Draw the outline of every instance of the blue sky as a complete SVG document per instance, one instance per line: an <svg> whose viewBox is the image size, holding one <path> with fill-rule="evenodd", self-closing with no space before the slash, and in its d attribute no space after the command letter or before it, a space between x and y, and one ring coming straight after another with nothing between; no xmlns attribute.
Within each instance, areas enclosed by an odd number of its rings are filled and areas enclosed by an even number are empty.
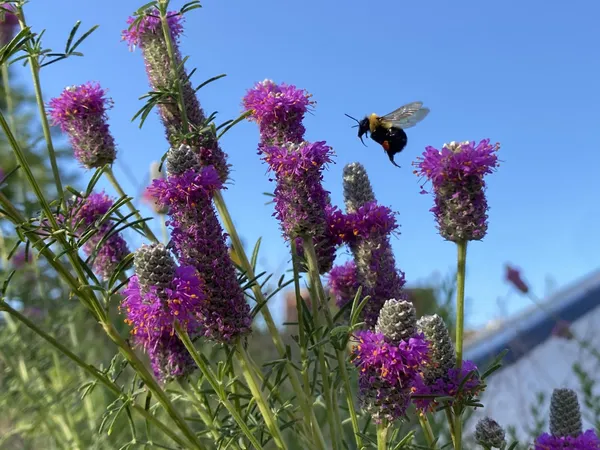
<svg viewBox="0 0 600 450"><path fill-rule="evenodd" d="M593 201L600 189L599 127L600 63L597 57L599 3L589 0L567 3L542 1L464 2L324 1L285 2L274 0L247 2L206 0L203 8L188 15L181 51L189 56L188 69L196 67L195 84L223 72L229 76L201 90L200 101L207 112L218 111L220 122L238 116L245 90L266 77L310 90L317 102L315 113L306 118L307 140L326 140L337 152L336 162L325 174L325 184L335 204L342 205L341 170L346 163L360 161L368 170L379 202L400 212L401 236L392 241L398 264L406 273L409 284L421 284L435 272L445 274L455 266L455 247L436 235L429 196L419 194L419 180L412 173L411 162L429 145L438 146L449 141L489 139L502 144L499 156L503 162L498 172L488 177L489 231L484 241L471 244L468 255L467 296L471 298L468 311L470 325L477 326L499 315L497 299L510 291L503 280L503 266L507 260L522 267L535 290L542 294L548 274L562 286L598 268L600 212ZM39 0L27 4L27 21L37 31L46 27L45 45L60 51L75 20L83 20L82 29L99 23L100 27L83 45L84 58L75 58L44 69L42 79L46 101L68 85L98 80L116 103L110 114L110 125L119 147L119 164L114 169L130 193L132 185L123 175L122 166L127 166L141 183L147 175L149 164L167 151L163 130L154 113L141 131L129 120L142 104L138 99L148 88L140 51L131 53L119 37L127 16L144 2L54 0L51 7ZM262 266L275 271L284 268L288 257L271 207L262 193L273 189L256 154L258 133L256 125L242 122L223 138L222 145L233 165L233 183L225 195L241 234L250 245L263 236ZM358 117L373 112L384 114L414 99L423 101L432 111L426 120L409 131L409 145L396 159L403 169L392 166L379 146L371 141L363 148L344 112ZM506 303L509 314L529 304L513 294ZM173 9L186 2L173 0Z"/></svg>

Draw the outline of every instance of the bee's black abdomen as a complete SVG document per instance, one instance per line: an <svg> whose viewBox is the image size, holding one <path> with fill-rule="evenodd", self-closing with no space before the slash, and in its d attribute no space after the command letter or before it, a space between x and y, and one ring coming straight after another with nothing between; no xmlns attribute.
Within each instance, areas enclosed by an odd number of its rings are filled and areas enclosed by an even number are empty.
<svg viewBox="0 0 600 450"><path fill-rule="evenodd" d="M371 134L371 138L382 146L393 164L399 167L394 161L394 155L401 152L407 144L407 136L404 130L400 128L394 127L387 129L380 127Z"/></svg>

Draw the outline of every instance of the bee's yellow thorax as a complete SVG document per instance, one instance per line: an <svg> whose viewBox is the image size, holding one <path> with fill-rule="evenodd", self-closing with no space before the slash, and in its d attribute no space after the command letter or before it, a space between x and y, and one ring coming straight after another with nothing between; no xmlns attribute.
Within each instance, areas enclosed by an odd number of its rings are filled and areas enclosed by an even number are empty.
<svg viewBox="0 0 600 450"><path fill-rule="evenodd" d="M369 122L370 132L373 133L379 124L379 117L377 114L373 113L369 116Z"/></svg>

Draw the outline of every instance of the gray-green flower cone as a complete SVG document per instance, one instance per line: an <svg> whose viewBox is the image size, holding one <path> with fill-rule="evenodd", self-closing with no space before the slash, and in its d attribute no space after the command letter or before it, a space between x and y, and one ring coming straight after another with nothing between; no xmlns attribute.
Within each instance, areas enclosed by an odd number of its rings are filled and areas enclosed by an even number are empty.
<svg viewBox="0 0 600 450"><path fill-rule="evenodd" d="M182 174L189 169L200 169L200 164L197 155L189 146L183 144L178 147L171 148L168 152L166 160L167 172L170 175L178 175Z"/></svg>
<svg viewBox="0 0 600 450"><path fill-rule="evenodd" d="M481 445L492 448L501 448L505 443L505 431L496 421L486 416L477 423L475 431L475 438Z"/></svg>
<svg viewBox="0 0 600 450"><path fill-rule="evenodd" d="M345 204L347 212L351 213L355 211L361 206L376 199L369 179L366 171L363 165L357 162L354 162L346 165L343 170L343 184Z"/></svg>
<svg viewBox="0 0 600 450"><path fill-rule="evenodd" d="M432 382L446 375L449 369L456 365L456 356L452 340L446 325L443 320L438 314L432 315L424 316L418 320L417 325L419 331L423 333L426 339L430 344L430 361L423 372L424 376L426 382Z"/></svg>
<svg viewBox="0 0 600 450"><path fill-rule="evenodd" d="M413 304L409 301L404 300L390 299L385 302L381 310L374 330L381 333L392 342L396 343L414 336L417 330L417 326L416 311Z"/></svg>
<svg viewBox="0 0 600 450"><path fill-rule="evenodd" d="M578 436L582 433L582 422L579 403L576 392L570 389L564 388L554 390L551 398L550 407L550 431L552 435L557 437Z"/></svg>
<svg viewBox="0 0 600 450"><path fill-rule="evenodd" d="M163 244L153 244L149 245L144 245L137 250L134 255L134 265L136 274L142 291L148 292L151 286L156 286L160 296L164 289L168 287L172 281L175 271L175 263L169 252Z"/></svg>

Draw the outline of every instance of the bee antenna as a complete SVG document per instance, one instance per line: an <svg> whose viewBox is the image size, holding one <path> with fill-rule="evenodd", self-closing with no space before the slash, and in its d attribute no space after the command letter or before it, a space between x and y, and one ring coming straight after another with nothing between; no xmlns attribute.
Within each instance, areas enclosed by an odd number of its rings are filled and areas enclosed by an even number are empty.
<svg viewBox="0 0 600 450"><path fill-rule="evenodd" d="M346 116L357 122L358 125L360 123L359 120L358 120L355 118L347 114L344 115Z"/></svg>

